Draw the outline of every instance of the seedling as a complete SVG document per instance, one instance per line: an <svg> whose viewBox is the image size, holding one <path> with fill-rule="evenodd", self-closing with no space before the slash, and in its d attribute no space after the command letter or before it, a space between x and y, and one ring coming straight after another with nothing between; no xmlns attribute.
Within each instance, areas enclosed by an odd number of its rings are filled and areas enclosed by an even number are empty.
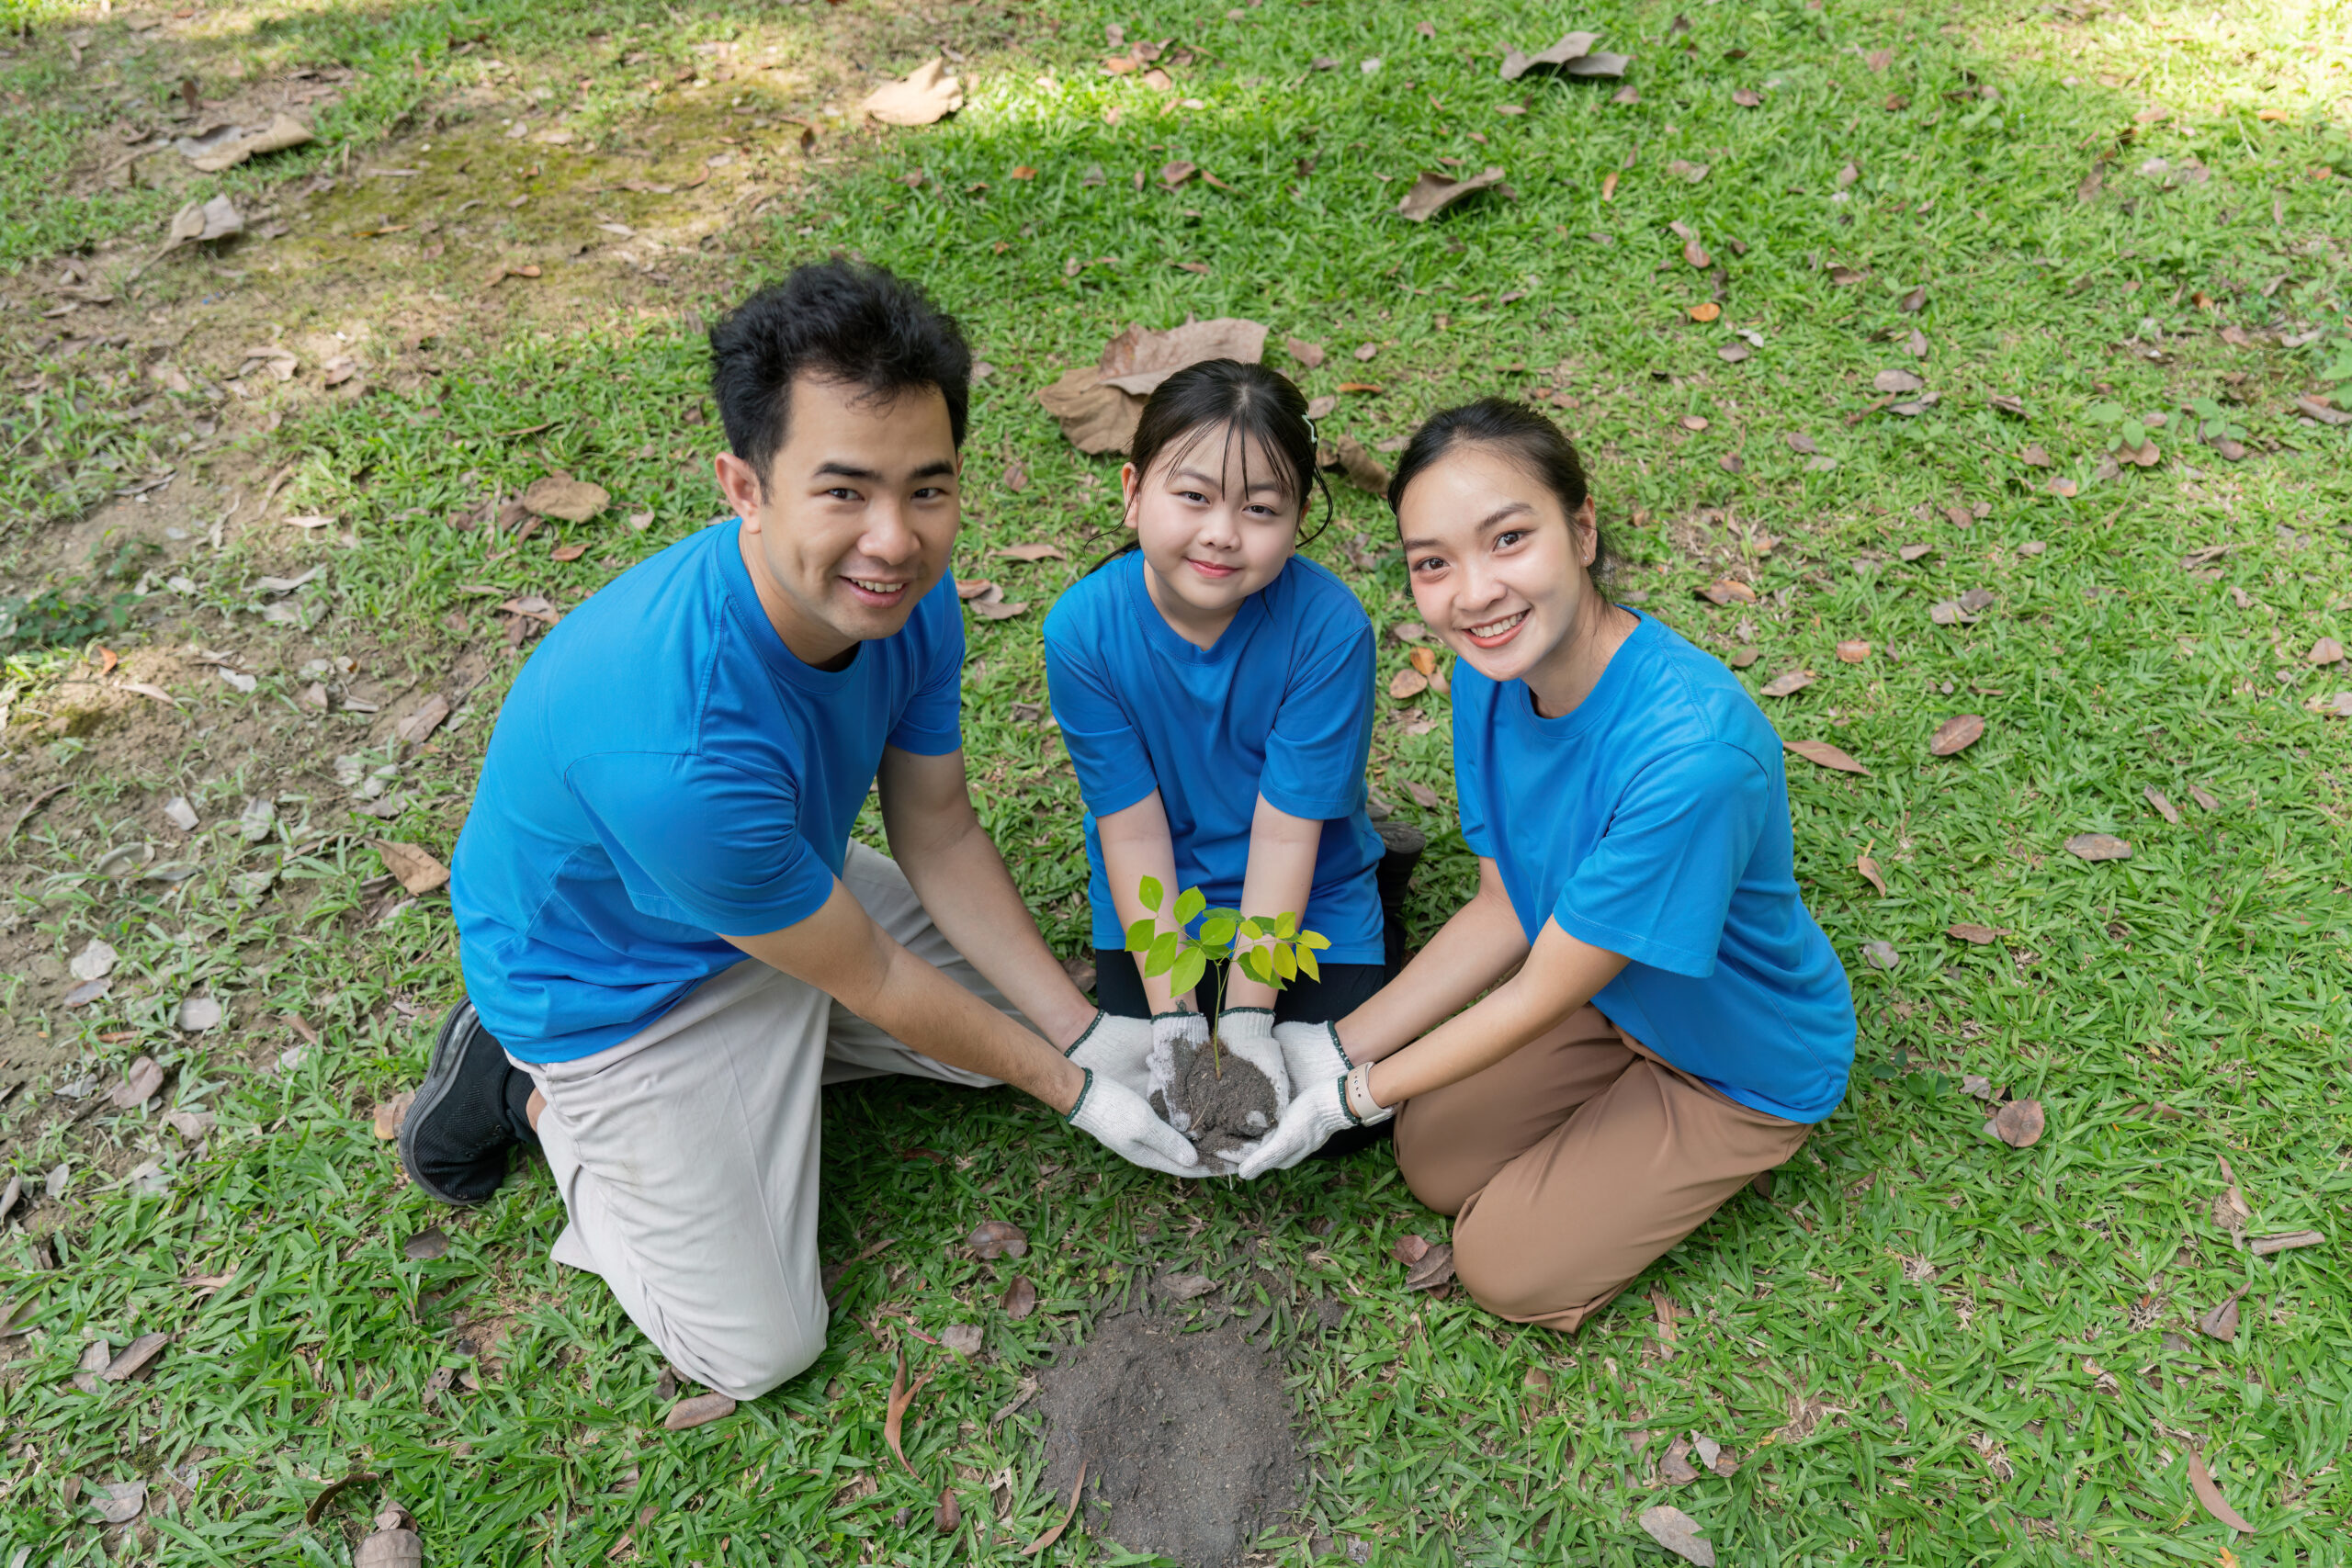
<svg viewBox="0 0 2352 1568"><path fill-rule="evenodd" d="M1146 875L1139 884L1138 897L1152 915L1134 921L1125 934L1126 952L1146 954L1144 972L1147 977L1169 976L1171 993L1181 996L1196 987L1212 964L1231 960L1249 976L1279 991L1303 973L1311 979L1320 978L1315 952L1330 946L1328 937L1300 929L1297 912L1254 918L1228 908L1210 908L1197 886L1180 892L1171 912L1177 930L1159 931L1157 919L1167 895L1159 879ZM1225 971L1216 977L1215 1011L1221 1012ZM1234 944L1243 938L1255 943L1234 958ZM1195 917L1201 919L1197 936L1189 931Z"/></svg>

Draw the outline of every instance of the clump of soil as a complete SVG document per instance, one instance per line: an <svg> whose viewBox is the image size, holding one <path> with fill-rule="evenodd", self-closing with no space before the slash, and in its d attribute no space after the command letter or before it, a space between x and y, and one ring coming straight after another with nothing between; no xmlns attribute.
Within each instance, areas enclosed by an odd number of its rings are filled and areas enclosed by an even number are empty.
<svg viewBox="0 0 2352 1568"><path fill-rule="evenodd" d="M1193 1568L1234 1568L1263 1529L1285 1517L1294 1506L1300 1461L1289 1419L1290 1402L1272 1354L1248 1342L1237 1324L1192 1334L1141 1311L1104 1319L1089 1340L1042 1378L1047 1487L1066 1495L1082 1460L1088 1465L1084 1528L1133 1551L1156 1553Z"/></svg>
<svg viewBox="0 0 2352 1568"><path fill-rule="evenodd" d="M1270 1079L1256 1066L1228 1051L1178 1043L1164 1083L1157 1072L1149 1104L1174 1128L1186 1135L1203 1155L1235 1164L1276 1124L1281 1112Z"/></svg>

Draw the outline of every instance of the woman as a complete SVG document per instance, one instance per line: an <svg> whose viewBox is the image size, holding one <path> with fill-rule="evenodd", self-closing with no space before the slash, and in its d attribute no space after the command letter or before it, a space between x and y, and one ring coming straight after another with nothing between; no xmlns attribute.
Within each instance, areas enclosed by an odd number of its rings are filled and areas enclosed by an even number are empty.
<svg viewBox="0 0 2352 1568"><path fill-rule="evenodd" d="M1751 698L1724 666L1651 617L1609 603L1592 581L1601 544L1580 460L1565 434L1531 408L1493 399L1438 413L1410 441L1389 491L1420 616L1461 659L1453 682L1456 785L1464 836L1480 859L1480 889L1391 985L1332 1026L1284 1025L1278 1032L1298 1095L1241 1175L1288 1167L1337 1129L1396 1116L1396 1156L1410 1188L1430 1207L1454 1215L1454 1267L1473 1299L1505 1318L1571 1331L1757 1174L1785 1162L1841 1100L1853 1055L1855 1021L1846 974L1798 894L1780 741Z"/></svg>

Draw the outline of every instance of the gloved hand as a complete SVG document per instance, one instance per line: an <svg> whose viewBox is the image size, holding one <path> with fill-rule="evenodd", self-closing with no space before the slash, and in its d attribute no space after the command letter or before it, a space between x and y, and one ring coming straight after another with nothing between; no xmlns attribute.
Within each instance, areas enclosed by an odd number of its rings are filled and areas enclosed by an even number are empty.
<svg viewBox="0 0 2352 1568"><path fill-rule="evenodd" d="M1273 1012L1268 1009L1227 1007L1218 1016L1216 1035L1223 1049L1263 1073L1272 1086L1274 1105L1286 1106L1291 1099L1291 1079L1283 1050L1274 1038Z"/></svg>
<svg viewBox="0 0 2352 1568"><path fill-rule="evenodd" d="M1149 1093L1148 1061L1153 1040L1153 1027L1150 1021L1119 1016L1098 1010L1093 1021L1064 1055L1072 1062L1116 1083L1140 1098Z"/></svg>
<svg viewBox="0 0 2352 1568"><path fill-rule="evenodd" d="M1304 1160L1342 1127L1376 1124L1392 1117L1393 1108L1383 1108L1370 1120L1356 1117L1347 1107L1344 1072L1312 1078L1285 1110L1278 1125L1241 1164L1237 1173L1244 1179L1254 1179L1272 1170L1290 1168Z"/></svg>
<svg viewBox="0 0 2352 1568"><path fill-rule="evenodd" d="M1339 1042L1334 1023L1317 1023L1284 1022L1273 1026L1273 1038L1282 1050L1291 1084L1301 1089L1335 1072L1343 1074L1354 1065Z"/></svg>
<svg viewBox="0 0 2352 1568"><path fill-rule="evenodd" d="M1122 1157L1137 1166L1175 1176L1202 1176L1199 1156L1189 1141L1153 1113L1144 1099L1117 1083L1088 1068L1084 1086L1065 1122L1091 1136Z"/></svg>
<svg viewBox="0 0 2352 1568"><path fill-rule="evenodd" d="M1204 1015L1194 1012L1177 1010L1155 1015L1151 1021L1151 1039L1148 1057L1148 1087L1143 1092L1147 1098L1153 1092L1165 1094L1176 1077L1175 1048L1181 1043L1198 1049L1207 1047L1209 1028Z"/></svg>

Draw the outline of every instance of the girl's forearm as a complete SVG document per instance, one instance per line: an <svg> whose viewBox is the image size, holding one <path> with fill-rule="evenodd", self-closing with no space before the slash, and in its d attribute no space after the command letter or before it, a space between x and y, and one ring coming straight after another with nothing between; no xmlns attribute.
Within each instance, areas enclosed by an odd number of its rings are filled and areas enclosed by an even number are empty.
<svg viewBox="0 0 2352 1568"><path fill-rule="evenodd" d="M1178 892L1171 836L1160 796L1156 790L1142 801L1119 812L1097 818L1097 829L1115 909L1123 931L1141 919L1152 918L1157 931L1178 930L1172 916ZM1168 1011L1180 1004L1171 993L1167 974L1155 976L1144 974L1147 954L1131 954L1149 1008L1155 1014ZM1158 880L1164 890L1160 908L1158 912L1146 908L1138 888L1146 876Z"/></svg>
<svg viewBox="0 0 2352 1568"><path fill-rule="evenodd" d="M1272 916L1295 912L1304 924L1317 858L1322 822L1293 816L1272 807L1261 795L1255 808L1240 909L1245 916ZM1245 975L1237 963L1229 968L1224 1000L1227 1006L1272 1009L1275 1004L1276 989ZM1238 938L1234 947L1237 960L1249 941Z"/></svg>
<svg viewBox="0 0 2352 1568"><path fill-rule="evenodd" d="M1507 975L1527 956L1529 944L1493 862L1482 859L1480 888L1473 899L1457 910L1395 979L1337 1025L1340 1041L1351 1058L1359 1063L1379 1060L1414 1042L1461 1010Z"/></svg>
<svg viewBox="0 0 2352 1568"><path fill-rule="evenodd" d="M1518 973L1474 1005L1381 1061L1370 1070L1369 1089L1377 1103L1389 1107L1470 1077L1527 1045L1570 1017L1623 969L1628 959L1570 936L1555 923L1547 923Z"/></svg>

